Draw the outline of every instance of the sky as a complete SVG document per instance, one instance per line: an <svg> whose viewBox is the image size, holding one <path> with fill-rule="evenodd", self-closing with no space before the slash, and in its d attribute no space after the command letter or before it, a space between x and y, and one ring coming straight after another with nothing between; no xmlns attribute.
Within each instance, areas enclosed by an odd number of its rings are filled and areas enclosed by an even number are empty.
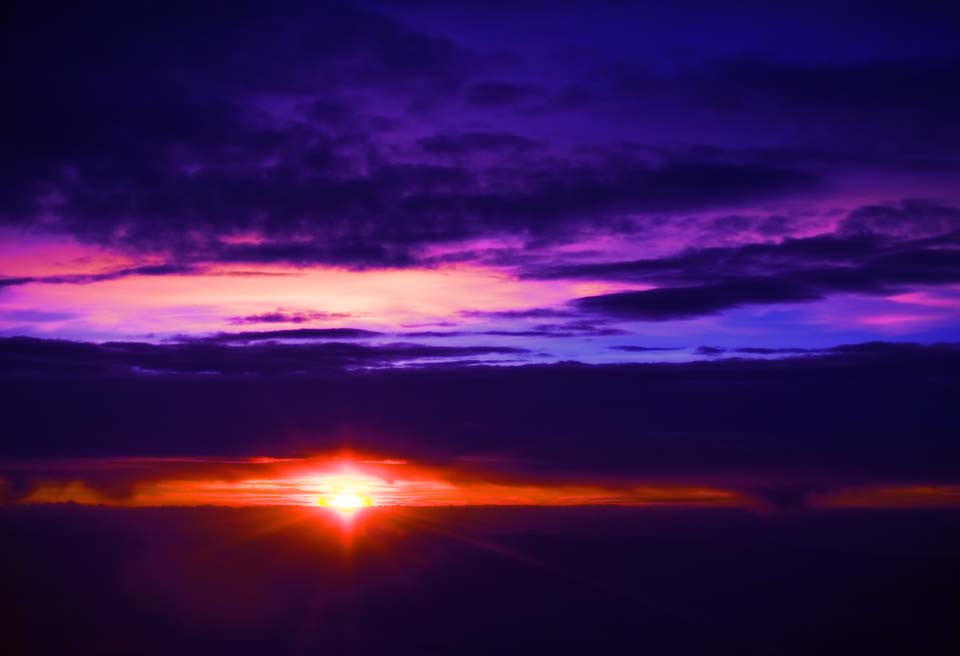
<svg viewBox="0 0 960 656"><path fill-rule="evenodd" d="M359 345L419 344L435 351L390 361L390 367L453 360L502 363L683 361L707 357L700 348L825 348L868 341L955 342L960 324L958 75L960 17L953 6L924 3L735 3L733 7L687 1L656 6L630 3L242 3L99 4L85 9L18 3L5 18L5 108L0 205L0 335L77 341L173 344L216 336L229 341L341 342L348 327Z"/></svg>
<svg viewBox="0 0 960 656"><path fill-rule="evenodd" d="M334 475L345 453L357 454L351 472L386 480L362 461L400 460L425 489L420 497L380 487L380 503L497 503L574 498L641 503L644 491L711 490L752 508L779 504L780 493L809 502L849 489L902 494L955 506L954 416L944 404L957 371L960 328L960 11L929 3L708 3L490 2L101 3L86 7L16 3L3 17L5 112L0 197L0 361L9 405L2 477L8 498L150 505L157 499L257 503L258 473L229 473L225 498L190 487L223 474L222 461L277 458L304 465L270 469L281 499L295 505L335 490L299 470ZM773 419L770 407L792 417L819 408L813 419ZM776 452L794 434L788 457Z"/></svg>
<svg viewBox="0 0 960 656"><path fill-rule="evenodd" d="M821 1L365 0L66 2L38 0L0 8L0 547L0 654L662 654L959 654L960 511L960 4L922 0Z"/></svg>

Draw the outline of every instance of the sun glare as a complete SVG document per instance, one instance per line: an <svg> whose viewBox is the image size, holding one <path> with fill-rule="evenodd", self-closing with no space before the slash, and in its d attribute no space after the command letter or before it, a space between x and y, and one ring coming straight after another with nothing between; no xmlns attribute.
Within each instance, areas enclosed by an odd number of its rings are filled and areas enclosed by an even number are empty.
<svg viewBox="0 0 960 656"><path fill-rule="evenodd" d="M361 508L371 506L372 503L370 498L361 495L352 490L344 490L332 496L320 499L320 505L327 507L345 514L349 514Z"/></svg>

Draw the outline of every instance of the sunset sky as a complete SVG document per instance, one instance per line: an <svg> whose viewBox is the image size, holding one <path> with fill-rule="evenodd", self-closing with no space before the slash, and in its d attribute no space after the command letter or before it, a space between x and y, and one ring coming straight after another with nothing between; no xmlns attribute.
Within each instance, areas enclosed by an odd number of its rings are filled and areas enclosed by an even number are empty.
<svg viewBox="0 0 960 656"><path fill-rule="evenodd" d="M768 529L815 551L823 535L843 535L877 558L868 527L920 522L919 535L942 530L945 550L960 548L960 16L955 3L879 1L809 2L368 1L16 3L0 12L3 94L0 148L0 523L17 534L4 570L32 600L34 575L64 556L41 537L90 518L90 558L119 549L110 567L141 557L137 540L174 554L193 543L183 527L210 521L225 536L248 535L247 522L302 527L306 517L334 517L374 562L389 563L386 544L433 539L437 533L552 573L548 560L496 542L502 530L515 537L524 511L542 528L566 511L603 526L559 529L558 541L635 539L634 517L686 517L650 530L664 540L711 533L741 568L726 516L780 573ZM222 593L193 591L175 572L202 569L203 550L153 563L175 583L149 599L164 609L220 605ZM124 638L96 638L88 653L144 653L133 615ZM266 567L250 598L287 601L282 575ZM354 610L368 602L339 570L334 587ZM408 653L467 653L448 637ZM44 625L31 601L13 613L28 628ZM436 548L470 582L471 559ZM940 604L925 598L929 635L938 635ZM0 635L31 654L29 631ZM604 560L602 543L589 543L584 566ZM304 619L302 647L325 643ZM632 589L649 574L624 563ZM475 536L465 517L494 516ZM195 653L192 643L173 641L166 652ZM844 582L854 603L872 593ZM696 598L698 577L677 575ZM940 572L955 593L960 571ZM846 512L855 528L829 529ZM569 580L594 580L568 563ZM606 654L633 642L617 637Z"/></svg>
<svg viewBox="0 0 960 656"><path fill-rule="evenodd" d="M773 404L802 408L836 387L870 405L894 391L850 389L844 380L880 367L916 395L913 381L938 363L954 372L960 352L960 114L957 13L932 12L927 6L876 3L768 8L764 3L576 4L304 3L200 6L165 2L149 10L114 4L54 10L22 4L9 17L4 177L0 198L0 360L13 379L39 385L37 395L70 395L64 381L90 378L133 394L148 378L163 388L143 392L165 420L159 427L87 387L84 421L57 413L37 424L35 405L44 400L16 382L9 456L334 457L344 447L373 458L413 459L416 466L453 467L459 458L483 458L491 471L517 460L586 477L604 472L570 471L529 435L609 424L590 440L622 444L645 431L700 441L705 427L749 436L735 440L728 448L751 461L768 441L747 424L765 423L726 382L706 383L705 372L741 386L763 386L763 360L774 360L783 386L802 385L804 368L824 368L819 387L774 397ZM212 399L170 404L198 379L275 387L266 378L283 379L282 385L377 387L318 408L271 390L273 401L250 401L244 413L264 415L251 424L224 417L230 394L214 384L202 388ZM903 471L878 472L863 464L853 482L956 482L906 469L920 454L906 451L899 429L917 409L901 403L871 412L859 431L883 437ZM641 478L700 475L698 449L660 470L643 459L622 468ZM424 406L402 409L390 399L405 382L390 373L401 368L428 390ZM638 426L612 397L651 398L660 428ZM737 426L682 411L730 395ZM740 480L781 476L766 465L711 466L710 474ZM801 456L784 469L820 484L833 464L806 466ZM571 370L576 364L674 363L681 368ZM560 367L516 374L469 369L525 366ZM926 416L933 440L957 421ZM802 438L798 450L834 437L818 428ZM453 385L471 390L436 407ZM633 443L632 450L689 448ZM580 390L578 380L596 377L595 390Z"/></svg>
<svg viewBox="0 0 960 656"><path fill-rule="evenodd" d="M953 341L960 325L960 206L956 22L920 5L858 2L783 8L748 2L732 8L691 1L666 6L523 3L504 19L501 3L366 3L318 7L310 2L283 6L168 3L151 11L120 6L49 11L40 4L18 6L3 44L10 62L0 221L0 334L48 339L173 344L219 333L359 327L358 343L373 347L402 342L455 348L445 358L504 362L687 360L701 347L825 347L864 341ZM303 340L328 342L335 334L303 332Z"/></svg>

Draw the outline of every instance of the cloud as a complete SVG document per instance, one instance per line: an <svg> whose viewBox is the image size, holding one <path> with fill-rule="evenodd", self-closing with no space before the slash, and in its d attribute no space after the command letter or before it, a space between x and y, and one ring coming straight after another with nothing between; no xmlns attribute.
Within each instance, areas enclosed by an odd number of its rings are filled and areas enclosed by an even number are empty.
<svg viewBox="0 0 960 656"><path fill-rule="evenodd" d="M913 239L929 236L935 236L960 231L960 209L940 203L924 199L904 199L899 204L871 205L858 208L849 214L839 225L837 232L842 235L880 234L905 239Z"/></svg>
<svg viewBox="0 0 960 656"><path fill-rule="evenodd" d="M960 283L960 250L956 250L957 233L954 223L960 220L960 209L927 201L907 199L896 205L858 207L841 220L835 232L802 238L786 238L776 243L758 243L684 250L678 254L652 259L588 263L571 263L529 266L523 275L532 279L578 279L626 281L656 285L654 289L610 293L574 299L571 306L579 310L614 317L642 320L666 320L703 316L746 305L811 302L839 293L889 295L917 286Z"/></svg>
<svg viewBox="0 0 960 656"><path fill-rule="evenodd" d="M329 339L335 337L362 338L370 335L338 332L345 329L331 329L334 333L304 330L225 334L207 338L192 338L180 343L154 344L131 342L108 342L101 344L24 337L0 338L0 361L7 372L30 377L61 376L212 375L236 377L253 376L311 376L352 369L372 368L414 363L422 359L469 359L479 356L521 356L529 352L524 348L501 346L436 346L407 343L394 343L371 345L330 341L315 343L277 343L279 339Z"/></svg>
<svg viewBox="0 0 960 656"><path fill-rule="evenodd" d="M52 284L89 284L137 276L169 276L188 275L200 273L202 269L192 265L170 263L171 264L145 265L118 269L99 273L68 274L44 276L4 277L0 278L0 288L24 285L33 283Z"/></svg>
<svg viewBox="0 0 960 656"><path fill-rule="evenodd" d="M486 152L494 152L521 153L536 149L542 144L528 138L508 133L498 132L473 132L458 134L442 134L421 139L417 142L423 150L432 154L452 156L460 156Z"/></svg>
<svg viewBox="0 0 960 656"><path fill-rule="evenodd" d="M753 277L735 277L716 283L660 288L643 291L618 292L574 299L571 304L583 311L614 317L644 320L666 320L703 316L746 305L792 303L804 303L823 299L832 294L845 292L873 295L891 295L917 285L934 285L960 282L960 250L931 249L927 250L910 250L880 255L857 265L814 266L768 275L759 274Z"/></svg>
<svg viewBox="0 0 960 656"><path fill-rule="evenodd" d="M278 309L274 311L250 315L230 317L228 321L234 325L240 325L270 323L289 323L298 324L319 321L325 321L345 319L352 315L345 313L314 311L300 311Z"/></svg>
<svg viewBox="0 0 960 656"><path fill-rule="evenodd" d="M2 164L11 175L0 194L0 219L6 226L64 234L129 252L160 254L172 263L245 262L335 265L354 269L423 266L432 246L507 235L531 244L574 242L586 235L645 235L640 215L681 227L693 211L726 212L713 228L717 234L734 234L755 203L776 198L803 199L811 190L828 190L837 165L863 167L872 161L955 161L952 117L957 115L956 60L947 56L902 55L849 57L847 39L830 41L836 53L795 60L736 56L710 39L698 39L689 60L664 62L670 39L685 43L690 36L678 9L657 16L665 26L649 48L611 36L610 49L585 49L576 67L564 56L543 57L543 42L564 52L569 35L547 28L534 40L514 40L508 55L476 42L457 20L417 20L380 9L325 2L295 3L281 11L263 2L210 12L175 3L134 11L120 3L108 3L94 12L19 7L4 25L4 43L31 60L30 71L11 69L7 87L14 102L4 123L18 126L6 138ZM790 234L785 216L774 214L750 227L764 235ZM770 55L768 37L739 18L733 20L757 48ZM485 15L480 22L509 32L525 21L516 14L515 22ZM935 25L917 15L926 44ZM252 234L259 243L237 243L235 236ZM588 15L608 13L581 5L576 11ZM445 13L436 6L422 9L428 17ZM543 70L533 76L531 61L542 61ZM560 114L543 109L556 98ZM808 35L823 31L805 22Z"/></svg>
<svg viewBox="0 0 960 656"><path fill-rule="evenodd" d="M575 299L571 305L585 312L633 320L663 321L696 317L715 313L747 304L763 304L812 301L822 297L817 293L786 281L767 279L745 279L710 285L656 289L644 291L619 292Z"/></svg>
<svg viewBox="0 0 960 656"><path fill-rule="evenodd" d="M554 279L577 278L601 280L622 280L668 284L695 282L723 277L740 277L761 276L813 266L856 266L870 259L914 247L909 244L892 247L891 243L873 235L839 236L834 233L802 238L787 238L777 243L750 243L736 246L687 249L677 254L653 259L571 264L532 267L523 275L533 279Z"/></svg>
<svg viewBox="0 0 960 656"><path fill-rule="evenodd" d="M514 105L535 95L535 91L527 86L512 83L492 81L488 82L479 82L468 89L465 100L467 105L482 108L496 108Z"/></svg>
<svg viewBox="0 0 960 656"><path fill-rule="evenodd" d="M664 351L680 350L680 347L652 347L637 345L615 345L609 347L610 349L628 352L641 352Z"/></svg>
<svg viewBox="0 0 960 656"><path fill-rule="evenodd" d="M460 263L518 271L529 279L590 279L636 283L655 289L607 294L576 290L571 306L549 310L571 318L665 320L703 316L747 305L817 301L837 293L883 294L956 281L957 208L944 201L908 197L917 189L947 189L940 177L956 169L956 52L940 46L957 41L931 34L938 25L914 12L910 35L895 51L824 30L822 15L793 26L807 37L784 58L752 20L727 16L738 29L691 40L686 13L675 8L647 19L666 27L642 45L613 30L586 49L572 45L581 37L551 24L501 50L475 35L491 27L511 33L532 16L480 17L477 25L463 25L437 5L411 13L340 3L296 3L281 11L263 2L211 12L176 3L136 10L110 2L93 12L19 7L4 24L4 43L31 67L10 69L5 125L12 126L0 164L10 175L0 194L0 223L14 235L66 235L151 264L100 273L35 277L13 271L0 280L3 288L30 283L89 284L126 276L210 275L227 265L331 266L352 270L448 266ZM618 330L498 326L507 336L604 336ZM321 316L279 312L230 318L236 325L308 322ZM871 199L839 221L835 232L809 238L854 198ZM867 33L884 35L897 22L871 11ZM576 16L608 22L619 14L579 5ZM872 173L890 166L911 176L876 179ZM618 261L598 261L606 244L615 242ZM902 196L901 202L884 204L874 199Z"/></svg>
<svg viewBox="0 0 960 656"><path fill-rule="evenodd" d="M223 332L208 336L184 336L177 338L177 341L227 344L232 343L245 343L261 341L282 340L324 340L347 339L367 339L383 335L381 332L352 328L302 328L292 329L263 331Z"/></svg>
<svg viewBox="0 0 960 656"><path fill-rule="evenodd" d="M792 481L943 481L956 479L958 417L953 403L960 362L958 345L864 344L776 359L736 358L674 364L600 365L456 366L451 363L464 357L520 357L524 354L501 348L336 344L230 346L215 344L88 344L16 338L0 340L0 394L5 400L5 429L0 452L5 457L104 455L292 455L352 449L362 452L391 454L424 463L449 463L463 456L497 455L505 459L501 472L521 467L527 475L674 477ZM442 368L370 369L421 357L447 360Z"/></svg>
<svg viewBox="0 0 960 656"><path fill-rule="evenodd" d="M794 354L800 354L813 352L817 351L815 349L793 348L779 348L757 347L742 347L742 348L733 349L738 353L756 355Z"/></svg>
<svg viewBox="0 0 960 656"><path fill-rule="evenodd" d="M723 354L725 351L725 349L716 347L706 346L701 346L696 349L696 354L711 357L717 356Z"/></svg>
<svg viewBox="0 0 960 656"><path fill-rule="evenodd" d="M533 240L571 240L584 231L630 231L630 214L727 206L815 187L820 179L810 172L744 163L731 164L652 162L648 160L541 162L528 165L497 163L497 181L491 184L486 171L453 166L385 163L361 172L343 166L334 173L301 168L299 146L291 145L274 154L284 162L266 169L259 163L212 164L197 172L185 172L156 158L142 164L147 168L134 177L119 153L114 163L120 168L105 176L53 182L59 200L43 213L58 217L46 226L115 248L164 254L183 262L234 262L310 264L322 263L353 268L417 266L426 246L490 236L516 235ZM260 235L260 243L229 243L230 235L252 232ZM15 222L39 221L39 211L6 216Z"/></svg>
<svg viewBox="0 0 960 656"><path fill-rule="evenodd" d="M262 4L220 12L194 12L175 4L137 13L115 4L73 22L82 27L69 32L36 8L19 8L4 35L13 52L31 52L34 42L50 43L48 50L33 55L30 74L14 70L9 91L31 110L9 120L16 125L3 155L12 175L0 196L0 222L13 227L65 234L126 252L164 255L171 266L217 262L324 264L356 269L421 266L430 246L505 235L537 243L575 240L584 234L629 232L636 215L724 208L760 200L806 193L821 186L824 176L808 167L763 160L742 152L650 149L631 157L605 135L596 135L582 148L506 119L459 132L425 127L450 124L463 108L447 99L461 93L477 111L508 106L537 93L530 85L481 79L478 56L449 35L434 34L376 12L338 3L297 5L282 13ZM235 236L256 234L258 243L236 243ZM253 33L259 36L256 56L248 49ZM177 56L169 55L169 43L178 43ZM459 158L457 165L436 163Z"/></svg>
<svg viewBox="0 0 960 656"><path fill-rule="evenodd" d="M488 318L517 319L539 319L570 318L577 317L576 313L571 311L557 308L529 308L531 309L495 311L485 311L467 310L460 312L461 316L469 317Z"/></svg>
<svg viewBox="0 0 960 656"><path fill-rule="evenodd" d="M526 329L500 329L469 331L414 331L396 334L399 337L406 338L429 337L433 338L442 337L459 337L471 335L480 336L533 337L561 338L578 337L597 337L623 335L628 333L622 329L599 325L601 322L580 320L554 324L538 324ZM540 317L540 314L527 315L520 318ZM494 316L498 318L504 318L495 312L485 316Z"/></svg>

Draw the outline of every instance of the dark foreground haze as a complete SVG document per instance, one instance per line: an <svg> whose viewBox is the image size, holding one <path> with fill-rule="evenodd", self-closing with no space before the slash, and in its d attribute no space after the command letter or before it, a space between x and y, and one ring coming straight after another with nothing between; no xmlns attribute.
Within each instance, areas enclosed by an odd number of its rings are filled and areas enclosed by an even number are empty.
<svg viewBox="0 0 960 656"><path fill-rule="evenodd" d="M120 654L707 654L951 654L960 644L957 597L960 581L960 514L953 511L823 511L764 516L736 510L683 510L599 508L370 509L354 519L351 537L345 538L338 519L319 509L114 509L46 506L4 509L0 515L2 569L3 653Z"/></svg>

